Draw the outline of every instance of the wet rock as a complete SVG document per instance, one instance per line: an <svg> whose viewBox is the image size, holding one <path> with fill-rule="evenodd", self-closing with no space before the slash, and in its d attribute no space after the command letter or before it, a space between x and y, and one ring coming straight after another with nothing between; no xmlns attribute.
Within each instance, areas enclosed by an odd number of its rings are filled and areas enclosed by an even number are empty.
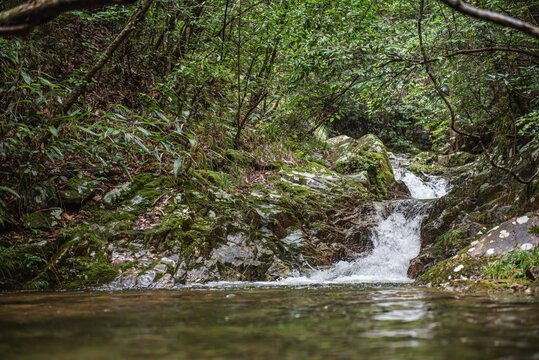
<svg viewBox="0 0 539 360"><path fill-rule="evenodd" d="M471 243L479 246L470 245L471 252L482 251L479 257L470 257L466 254L471 262L486 262L486 252L490 252L491 258L496 255L504 254L516 245L523 245L516 241L512 242L500 243L501 249L494 246L488 246L498 242L489 243L494 236L498 237L500 233L492 234L486 243L482 239L486 230L504 222L504 227L510 223L505 223L511 218L531 210L536 211L535 197L539 189L532 186L524 186L513 180L509 185L507 174L492 167L485 156L480 156L474 162L455 168L451 168L453 188L447 195L435 201L432 211L424 220L421 227L421 251L419 257L425 266L420 274L427 271L427 278L437 272L444 272L445 267L435 265L449 257L453 263L459 259L458 253ZM532 153L539 150L539 141L533 141L525 146L528 157L524 167L518 170L522 174L532 168L536 169L539 164L534 158ZM475 268L470 273L475 277L480 271ZM508 204L508 196L513 196L516 200ZM527 237L522 231L517 230L522 236ZM516 236L509 236L513 241ZM502 160L498 158L500 165Z"/></svg>
<svg viewBox="0 0 539 360"><path fill-rule="evenodd" d="M407 271L408 278L409 277L413 279L417 278L422 272L425 266L422 261L418 258L415 258L410 261L410 265Z"/></svg>
<svg viewBox="0 0 539 360"><path fill-rule="evenodd" d="M219 278L223 280L238 281L246 281L263 280L265 277L265 273L273 260L272 251L265 251L251 242L246 238L239 234L235 235L229 235L228 239L228 243L213 250L210 257L210 262L215 263L219 273Z"/></svg>
<svg viewBox="0 0 539 360"><path fill-rule="evenodd" d="M209 261L205 261L203 265L192 269L188 271L185 276L185 283L189 284L196 283L201 283L213 280L219 280L219 274L217 270L215 262Z"/></svg>
<svg viewBox="0 0 539 360"><path fill-rule="evenodd" d="M149 270L144 273L138 277L137 281L136 286L142 288L146 288L150 287L150 286L156 277L157 273L153 270Z"/></svg>
<svg viewBox="0 0 539 360"><path fill-rule="evenodd" d="M162 258L160 261L161 263L165 265L169 268L174 270L176 268L178 257L179 257L177 253L169 258L167 257Z"/></svg>
<svg viewBox="0 0 539 360"><path fill-rule="evenodd" d="M275 259L267 270L266 273L266 281L273 281L284 278L289 277L293 274L290 268L286 265L285 265L283 261L277 258L275 258Z"/></svg>
<svg viewBox="0 0 539 360"><path fill-rule="evenodd" d="M375 233L374 228L378 225L374 222L368 221L361 221L360 223L351 227L347 232L344 240L344 244L346 244L347 248L355 252L355 253L364 255L370 253L374 248L373 237Z"/></svg>
<svg viewBox="0 0 539 360"><path fill-rule="evenodd" d="M531 250L539 245L539 237L534 234L529 233L528 230L532 223L539 223L539 216L534 216L530 213L520 217L509 220L497 226L492 229L472 246L467 251L469 255L477 257L483 256L486 257L500 256L506 254L512 250L516 249Z"/></svg>
<svg viewBox="0 0 539 360"><path fill-rule="evenodd" d="M177 268L175 275L174 273L174 278L175 282L180 283L185 283L187 274L186 265L185 261L183 261Z"/></svg>
<svg viewBox="0 0 539 360"><path fill-rule="evenodd" d="M167 273L168 269L167 265L162 263L160 263L156 265L153 270L158 274L163 274Z"/></svg>
<svg viewBox="0 0 539 360"><path fill-rule="evenodd" d="M488 232L477 240L472 241L466 249L451 257L438 263L427 271L419 276L417 282L421 284L426 284L439 285L450 280L455 279L455 273L468 278L480 278L486 264L503 256L514 250L518 250L533 251L539 244L539 238L535 234L531 234L527 231L534 223L539 223L539 216L529 213L525 215L511 219L493 228Z"/></svg>
<svg viewBox="0 0 539 360"><path fill-rule="evenodd" d="M108 252L101 260L120 272L109 288L169 288L173 284L186 284L222 280L240 281L275 280L312 267L325 266L339 260L350 260L373 247L368 241L369 232L363 224L362 208L367 206L374 197L363 184L316 163L306 163L302 166L290 167L283 163L261 184L253 184L252 192L246 194L233 191L226 183L230 178L216 172L198 172L199 177L185 181L180 188L172 186L167 178L148 174L137 175L130 181L105 194L105 208L91 208L80 229L84 236L95 238L95 245Z"/></svg>
<svg viewBox="0 0 539 360"><path fill-rule="evenodd" d="M410 198L411 194L410 191L405 183L401 180L397 180L394 186L393 186L388 189L392 195L393 198L398 199L403 199Z"/></svg>
<svg viewBox="0 0 539 360"><path fill-rule="evenodd" d="M175 283L174 280L173 276L171 274L167 273L154 283L153 283L152 287L156 289L169 289L173 287Z"/></svg>

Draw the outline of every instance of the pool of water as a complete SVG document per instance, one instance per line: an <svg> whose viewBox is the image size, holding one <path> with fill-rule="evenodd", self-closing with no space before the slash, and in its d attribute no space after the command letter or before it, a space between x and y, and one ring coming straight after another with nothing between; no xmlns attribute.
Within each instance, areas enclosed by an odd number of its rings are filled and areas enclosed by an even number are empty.
<svg viewBox="0 0 539 360"><path fill-rule="evenodd" d="M0 293L0 359L531 359L539 359L539 299L534 297L498 296L474 296L420 289L407 285L337 285L300 288L253 286L213 288L193 288L169 291L20 293Z"/></svg>

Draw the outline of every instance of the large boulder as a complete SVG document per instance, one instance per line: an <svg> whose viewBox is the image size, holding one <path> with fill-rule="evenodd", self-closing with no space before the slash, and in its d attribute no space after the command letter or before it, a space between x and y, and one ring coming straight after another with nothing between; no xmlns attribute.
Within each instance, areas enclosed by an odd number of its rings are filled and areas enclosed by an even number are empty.
<svg viewBox="0 0 539 360"><path fill-rule="evenodd" d="M437 264L418 278L416 283L434 285L464 285L469 286L479 282L484 276L486 265L507 255L515 250L533 252L539 245L539 236L533 232L539 222L539 216L531 213L522 216L513 218L493 228L478 239L473 241L459 253ZM529 264L529 268L523 271L532 271L533 264ZM414 264L411 269L418 265Z"/></svg>
<svg viewBox="0 0 539 360"><path fill-rule="evenodd" d="M333 149L333 156L334 166L337 171L343 174L352 174L353 178L357 179L365 184L372 191L378 195L385 198L388 196L388 192L394 187L396 183L387 150L381 140L373 134L368 134L358 139L354 139L344 135L329 139L327 142Z"/></svg>
<svg viewBox="0 0 539 360"><path fill-rule="evenodd" d="M64 188L60 194L60 199L63 206L70 208L79 208L94 195L99 188L100 184L99 181L80 175L82 176L72 177L74 178L69 179Z"/></svg>

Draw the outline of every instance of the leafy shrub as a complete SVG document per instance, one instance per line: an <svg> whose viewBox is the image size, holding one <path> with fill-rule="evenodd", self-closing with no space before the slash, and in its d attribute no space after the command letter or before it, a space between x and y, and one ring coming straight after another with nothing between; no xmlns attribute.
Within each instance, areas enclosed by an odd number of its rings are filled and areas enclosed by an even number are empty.
<svg viewBox="0 0 539 360"><path fill-rule="evenodd" d="M521 250L514 250L503 256L499 259L486 265L483 275L498 279L522 279L526 277L526 271L532 267L539 266L539 248L536 248L531 251Z"/></svg>

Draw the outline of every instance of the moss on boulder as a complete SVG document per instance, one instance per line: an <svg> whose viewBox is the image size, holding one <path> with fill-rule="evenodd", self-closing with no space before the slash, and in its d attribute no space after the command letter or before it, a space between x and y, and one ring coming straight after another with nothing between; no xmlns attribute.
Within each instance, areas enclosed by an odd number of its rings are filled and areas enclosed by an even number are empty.
<svg viewBox="0 0 539 360"><path fill-rule="evenodd" d="M60 195L60 199L63 206L68 207L80 207L93 196L99 187L100 184L99 181L81 175L73 178L69 179Z"/></svg>
<svg viewBox="0 0 539 360"><path fill-rule="evenodd" d="M345 135L330 139L326 142L333 148L333 158L336 171L345 174L356 174L361 173L365 174L369 189L378 195L385 198L388 196L389 189L395 185L395 179L387 151L383 143L375 135L369 134L356 140Z"/></svg>

